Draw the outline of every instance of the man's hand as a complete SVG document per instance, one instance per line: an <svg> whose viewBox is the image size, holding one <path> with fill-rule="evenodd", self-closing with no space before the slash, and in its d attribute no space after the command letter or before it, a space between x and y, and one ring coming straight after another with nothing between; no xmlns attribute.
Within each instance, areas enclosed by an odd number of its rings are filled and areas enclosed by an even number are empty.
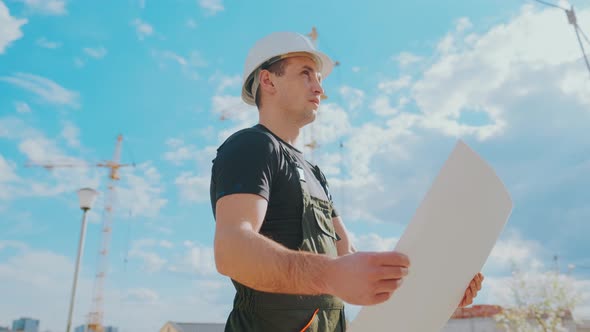
<svg viewBox="0 0 590 332"><path fill-rule="evenodd" d="M394 291L401 286L402 280L408 273L409 261L408 257L401 253L389 251L390 252L359 252L335 258L326 268L325 283L325 288L331 294L339 297L350 304L363 305L369 305L381 303L389 299Z"/></svg>
<svg viewBox="0 0 590 332"><path fill-rule="evenodd" d="M478 273L471 281L465 292L464 296L460 304L459 303L459 307L464 307L468 305L472 304L473 300L476 296L479 290L481 290L481 285L483 281L484 277L482 273Z"/></svg>

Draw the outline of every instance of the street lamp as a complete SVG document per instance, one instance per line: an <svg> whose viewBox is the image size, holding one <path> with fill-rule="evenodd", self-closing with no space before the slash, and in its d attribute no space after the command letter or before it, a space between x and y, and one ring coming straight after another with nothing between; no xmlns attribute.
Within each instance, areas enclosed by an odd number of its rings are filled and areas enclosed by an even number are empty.
<svg viewBox="0 0 590 332"><path fill-rule="evenodd" d="M80 236L77 256L72 289L69 310L66 332L70 332L71 326L72 316L75 297L80 262L83 251L86 229L86 221L87 213L91 208L98 194L96 190L89 188L83 188L78 191L79 204L81 209L83 210L82 225Z"/></svg>

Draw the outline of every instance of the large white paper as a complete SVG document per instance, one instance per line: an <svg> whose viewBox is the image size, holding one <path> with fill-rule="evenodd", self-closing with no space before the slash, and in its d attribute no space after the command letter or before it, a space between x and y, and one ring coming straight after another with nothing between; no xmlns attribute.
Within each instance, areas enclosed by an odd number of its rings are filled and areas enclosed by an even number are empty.
<svg viewBox="0 0 590 332"><path fill-rule="evenodd" d="M363 307L347 331L353 332L436 332L441 330L459 304L470 281L483 266L510 215L512 208L512 202L506 189L491 167L464 143L459 141L434 182L396 246L395 250L409 256L411 263L410 272L402 285L387 302L379 305Z"/></svg>

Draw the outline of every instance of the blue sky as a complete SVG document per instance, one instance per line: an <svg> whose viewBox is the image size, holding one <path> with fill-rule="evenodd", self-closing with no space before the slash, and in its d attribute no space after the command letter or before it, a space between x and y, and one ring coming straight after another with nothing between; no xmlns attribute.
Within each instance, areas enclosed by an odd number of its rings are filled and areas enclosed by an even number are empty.
<svg viewBox="0 0 590 332"><path fill-rule="evenodd" d="M121 171L105 291L105 323L130 331L157 330L167 321L224 321L234 293L228 281L215 273L212 256L213 220L208 195L210 167L217 146L233 131L256 123L257 111L239 100L242 65L251 43L272 31L309 32L314 25L319 31L318 47L341 63L324 82L328 99L322 104L318 121L304 132L303 142L317 141L319 148L304 152L327 173L335 200L358 248L366 250L391 250L458 138L462 138L494 167L512 195L515 207L511 218L483 270L487 277L478 303L504 304L512 265L531 272L552 270L556 254L560 269L584 299L576 311L577 317L590 317L590 209L587 200L590 183L590 80L573 30L562 11L530 1L375 1L371 2L343 1L244 2L216 0L126 1L0 0L0 293L5 300L0 303L0 326L10 325L13 319L27 315L41 320L41 330L58 331L65 325L81 218L75 191L89 185L102 193L91 213L73 324L82 324L90 308L108 172L101 168L45 169L24 167L28 161L94 164L111 158L118 133L124 136L122 162L136 164ZM590 8L585 1L573 1L582 30L590 34Z"/></svg>

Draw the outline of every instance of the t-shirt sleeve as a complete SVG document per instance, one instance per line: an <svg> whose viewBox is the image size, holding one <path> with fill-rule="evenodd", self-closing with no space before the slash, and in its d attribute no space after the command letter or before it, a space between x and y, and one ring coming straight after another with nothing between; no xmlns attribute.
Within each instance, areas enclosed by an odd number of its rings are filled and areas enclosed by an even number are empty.
<svg viewBox="0 0 590 332"><path fill-rule="evenodd" d="M218 149L216 157L213 162L211 185L211 197L213 209L217 200L224 196L240 193L245 193L256 194L268 200L273 176L276 171L277 161L278 156L277 149L274 145L272 139L263 133L252 131L245 131L235 135L229 139Z"/></svg>

